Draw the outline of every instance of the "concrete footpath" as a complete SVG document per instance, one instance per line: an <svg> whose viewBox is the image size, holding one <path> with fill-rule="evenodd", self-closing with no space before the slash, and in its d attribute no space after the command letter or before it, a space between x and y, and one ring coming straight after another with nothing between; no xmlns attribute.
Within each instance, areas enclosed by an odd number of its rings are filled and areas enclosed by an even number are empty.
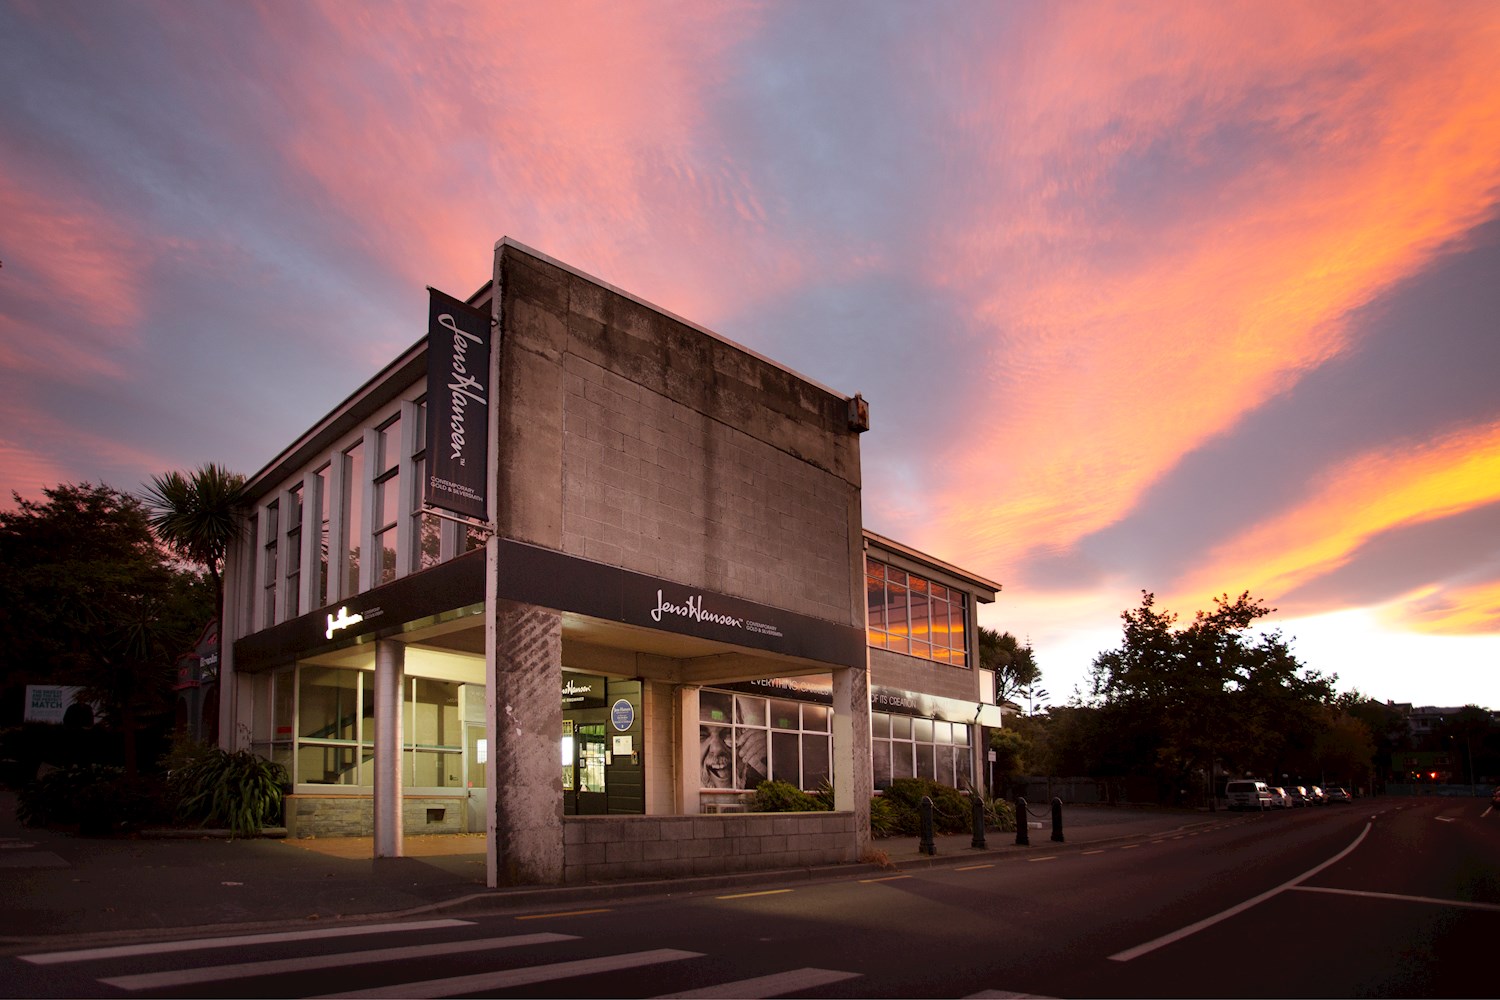
<svg viewBox="0 0 1500 1000"><path fill-rule="evenodd" d="M33 948L50 939L99 941L179 936L183 930L245 931L294 922L358 922L423 914L473 914L519 908L547 909L633 896L670 894L972 862L1074 850L1108 841L1158 836L1227 819L1226 815L1180 810L1098 806L1065 806L1063 844L1053 843L1045 809L1036 809L1029 847L1015 845L1015 833L987 832L987 849L974 850L970 834L938 837L935 857L919 853L917 837L875 840L872 862L807 869L752 872L721 876L544 888L488 889L485 885L485 839L478 835L406 837L406 858L374 860L370 838L280 839L190 835L95 838L22 827L15 819L13 792L0 793L0 948Z"/></svg>

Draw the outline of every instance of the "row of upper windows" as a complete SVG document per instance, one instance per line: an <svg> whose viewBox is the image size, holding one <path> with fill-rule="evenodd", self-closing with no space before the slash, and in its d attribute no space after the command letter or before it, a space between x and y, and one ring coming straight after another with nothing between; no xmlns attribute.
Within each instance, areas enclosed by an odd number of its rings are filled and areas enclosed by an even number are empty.
<svg viewBox="0 0 1500 1000"><path fill-rule="evenodd" d="M967 594L867 556L866 560L867 630L869 645L960 667L969 666L966 636Z"/></svg>
<svg viewBox="0 0 1500 1000"><path fill-rule="evenodd" d="M259 544L256 574L255 628L264 628L339 601L454 557L482 544L477 531L422 511L420 487L425 463L425 401L404 401L357 437L331 453L328 459L282 490L260 508L255 529Z"/></svg>

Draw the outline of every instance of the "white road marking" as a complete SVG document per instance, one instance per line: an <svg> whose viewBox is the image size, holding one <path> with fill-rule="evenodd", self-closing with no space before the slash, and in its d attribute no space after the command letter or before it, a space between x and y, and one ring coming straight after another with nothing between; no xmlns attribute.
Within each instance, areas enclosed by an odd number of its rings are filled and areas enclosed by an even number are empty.
<svg viewBox="0 0 1500 1000"><path fill-rule="evenodd" d="M1042 995L999 990L988 990L968 995L964 1000L1052 1000L1052 998Z"/></svg>
<svg viewBox="0 0 1500 1000"><path fill-rule="evenodd" d="M576 936L545 933L495 938L442 942L393 948L329 954L150 973L101 979L102 983L130 991L183 986L225 980L363 965L389 961L417 960L429 957L514 947L522 947L577 940Z"/></svg>
<svg viewBox="0 0 1500 1000"><path fill-rule="evenodd" d="M414 1000L428 1000L460 994L486 992L519 987L573 977L609 972L693 958L703 957L701 953L666 949L655 950L486 973L363 989L346 993L326 995L318 1000L338 1000L342 998L410 998Z"/></svg>
<svg viewBox="0 0 1500 1000"><path fill-rule="evenodd" d="M1287 882L1219 913L1145 943L1109 956L1110 960L1123 962L1128 961L1180 940L1247 910L1295 886L1341 860L1358 847L1368 834L1372 827L1369 823L1351 844L1336 855Z"/></svg>
<svg viewBox="0 0 1500 1000"><path fill-rule="evenodd" d="M85 961L106 958L171 953L224 947L320 939L473 925L472 921L455 919L434 920L305 930L183 940L44 953L19 956L21 960L34 964L43 965Z"/></svg>
<svg viewBox="0 0 1500 1000"><path fill-rule="evenodd" d="M673 1000L677 998L702 998L708 1000L745 998L749 1000L758 1000L810 989L858 977L862 974L814 968L804 968L792 971L659 996L654 1000Z"/></svg>
<svg viewBox="0 0 1500 1000"><path fill-rule="evenodd" d="M1341 895L1439 905L1482 910L1496 912L1500 912L1500 904L1386 893L1325 887L1305 886L1294 886L1295 891Z"/></svg>

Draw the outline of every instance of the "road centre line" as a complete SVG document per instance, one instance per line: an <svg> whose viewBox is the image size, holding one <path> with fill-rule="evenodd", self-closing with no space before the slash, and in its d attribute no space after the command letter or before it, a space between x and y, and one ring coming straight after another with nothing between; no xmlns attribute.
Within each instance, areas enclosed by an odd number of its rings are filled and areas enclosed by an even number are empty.
<svg viewBox="0 0 1500 1000"><path fill-rule="evenodd" d="M1412 902L1481 910L1495 912L1500 912L1500 904L1409 895L1313 886L1293 886L1294 891L1352 896L1406 902Z"/></svg>
<svg viewBox="0 0 1500 1000"><path fill-rule="evenodd" d="M1105 850L1101 849L1093 850L1081 852L1086 855L1095 855L1105 853Z"/></svg>
<svg viewBox="0 0 1500 1000"><path fill-rule="evenodd" d="M431 957L518 947L527 947L579 939L572 935L541 933L495 938L455 941L353 952L334 953L286 959L192 968L101 979L102 983L129 991L159 989L256 976L273 975L346 967L392 961L418 960Z"/></svg>
<svg viewBox="0 0 1500 1000"><path fill-rule="evenodd" d="M596 908L575 911L553 912L515 916L514 920L531 920L550 919L594 914L611 912L611 908Z"/></svg>
<svg viewBox="0 0 1500 1000"><path fill-rule="evenodd" d="M1045 856L1033 858L1026 859L1030 862L1038 862L1056 860L1058 856Z"/></svg>
<svg viewBox="0 0 1500 1000"><path fill-rule="evenodd" d="M716 898L722 900L748 898L753 897L774 895L793 892L793 889L775 889L717 896Z"/></svg>
<svg viewBox="0 0 1500 1000"><path fill-rule="evenodd" d="M1120 850L1135 849L1142 845L1137 843L1133 844L1123 845L1119 847Z"/></svg>
<svg viewBox="0 0 1500 1000"><path fill-rule="evenodd" d="M1333 857L1283 884L1242 902L1219 913L1142 944L1109 956L1109 960L1122 962L1129 961L1180 940L1247 910L1297 885L1343 859L1360 845L1372 828L1372 824L1367 823L1366 827L1352 843Z"/></svg>
<svg viewBox="0 0 1500 1000"><path fill-rule="evenodd" d="M964 866L954 869L957 871L965 871L993 868L994 864L978 864L976 865Z"/></svg>
<svg viewBox="0 0 1500 1000"><path fill-rule="evenodd" d="M439 919L415 922L376 924L368 925L181 940L43 953L18 956L20 960L39 965L87 961L96 959L171 953L224 947L321 939L428 929L471 926L473 921L457 919Z"/></svg>
<svg viewBox="0 0 1500 1000"><path fill-rule="evenodd" d="M896 880L907 879L911 877L910 875L901 874L888 876L859 880L862 884L876 883Z"/></svg>

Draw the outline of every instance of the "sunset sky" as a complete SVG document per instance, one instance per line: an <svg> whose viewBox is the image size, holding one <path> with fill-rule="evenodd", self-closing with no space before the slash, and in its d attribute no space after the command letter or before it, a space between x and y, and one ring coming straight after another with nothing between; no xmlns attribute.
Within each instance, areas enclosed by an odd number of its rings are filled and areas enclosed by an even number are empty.
<svg viewBox="0 0 1500 1000"><path fill-rule="evenodd" d="M507 235L871 404L872 431L863 437L865 525L1004 584L980 621L1031 640L1055 704L1083 685L1093 656L1120 643L1119 614L1148 590L1186 619L1224 592L1263 597L1306 665L1378 699L1500 708L1500 4L1376 2L423 3L0 1L0 492L39 498L42 486L89 480L137 492L152 474L216 461L250 474L425 332L427 284L466 296L487 280L495 240Z"/></svg>

